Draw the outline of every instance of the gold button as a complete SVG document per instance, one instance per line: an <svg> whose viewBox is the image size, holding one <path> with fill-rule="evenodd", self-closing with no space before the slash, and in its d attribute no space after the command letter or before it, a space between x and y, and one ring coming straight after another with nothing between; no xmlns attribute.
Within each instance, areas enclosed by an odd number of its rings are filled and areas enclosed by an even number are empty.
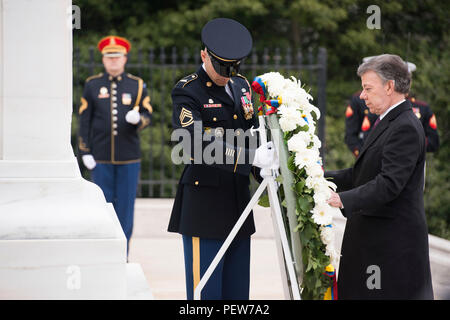
<svg viewBox="0 0 450 320"><path fill-rule="evenodd" d="M237 119L237 115L235 113L233 116L233 119L237 120L235 119Z"/></svg>
<svg viewBox="0 0 450 320"><path fill-rule="evenodd" d="M206 81L206 86L209 87L213 86L212 85L212 82L208 81L207 83Z"/></svg>
<svg viewBox="0 0 450 320"><path fill-rule="evenodd" d="M217 119L216 117L213 117L213 120L214 122L218 120Z"/></svg>
<svg viewBox="0 0 450 320"><path fill-rule="evenodd" d="M200 183L197 181L195 181L195 185L198 185Z"/></svg>

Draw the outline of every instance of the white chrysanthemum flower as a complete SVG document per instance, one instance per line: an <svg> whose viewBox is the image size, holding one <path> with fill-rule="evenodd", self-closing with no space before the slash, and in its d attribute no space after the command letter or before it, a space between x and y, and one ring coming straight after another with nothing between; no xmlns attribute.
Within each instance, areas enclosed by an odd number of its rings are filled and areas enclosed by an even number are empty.
<svg viewBox="0 0 450 320"><path fill-rule="evenodd" d="M331 196L331 189L328 187L326 179L322 177L318 182L314 189L315 193L319 193L323 195L326 199L327 201Z"/></svg>
<svg viewBox="0 0 450 320"><path fill-rule="evenodd" d="M301 113L298 109L289 107L287 105L283 104L278 108L278 113L280 117L279 119L279 123L281 128L284 132L289 132L294 130L299 126L303 126L307 125L307 124L302 117Z"/></svg>
<svg viewBox="0 0 450 320"><path fill-rule="evenodd" d="M312 163L306 166L306 171L307 175L312 177L321 178L324 176L324 173L322 168L321 165L316 162L314 163Z"/></svg>
<svg viewBox="0 0 450 320"><path fill-rule="evenodd" d="M322 242L328 246L329 244L332 245L334 244L334 233L331 226L330 228L329 224L328 226L321 226L320 229L320 235Z"/></svg>
<svg viewBox="0 0 450 320"><path fill-rule="evenodd" d="M284 78L280 73L276 72L270 72L261 76L261 78L267 85L267 91L270 97L274 97L281 96L284 90L283 91L285 80Z"/></svg>
<svg viewBox="0 0 450 320"><path fill-rule="evenodd" d="M279 121L280 126L284 133L285 132L289 132L294 130L298 127L297 126L296 122L291 119L290 119L287 117L283 118L280 118Z"/></svg>
<svg viewBox="0 0 450 320"><path fill-rule="evenodd" d="M319 152L317 150L313 149L305 149L304 151L296 153L294 162L298 168L302 168L305 166L312 166L316 163L319 156Z"/></svg>
<svg viewBox="0 0 450 320"><path fill-rule="evenodd" d="M296 135L294 135L287 141L288 150L292 152L301 152L307 149L307 145L304 140L300 136Z"/></svg>
<svg viewBox="0 0 450 320"><path fill-rule="evenodd" d="M312 138L313 142L313 147L319 149L320 149L322 145L320 139L315 135L314 134Z"/></svg>
<svg viewBox="0 0 450 320"><path fill-rule="evenodd" d="M300 109L298 98L298 96L295 92L291 91L287 91L282 93L282 103L292 108Z"/></svg>
<svg viewBox="0 0 450 320"><path fill-rule="evenodd" d="M307 188L315 190L315 189L319 188L322 183L320 179L314 178L316 177L307 176L307 178L305 180L305 184Z"/></svg>
<svg viewBox="0 0 450 320"><path fill-rule="evenodd" d="M332 215L331 215L329 210L328 209L329 205L315 205L315 206L312 211L312 217L315 223L319 225L327 225L332 223Z"/></svg>
<svg viewBox="0 0 450 320"><path fill-rule="evenodd" d="M295 134L289 139L287 143L288 147L288 150L294 152L302 152L307 148L311 141L311 136L309 133L301 131L301 132Z"/></svg>
<svg viewBox="0 0 450 320"><path fill-rule="evenodd" d="M327 204L327 199L328 201L329 197L328 195L315 189L313 199L314 199L314 203L318 205L323 205Z"/></svg>

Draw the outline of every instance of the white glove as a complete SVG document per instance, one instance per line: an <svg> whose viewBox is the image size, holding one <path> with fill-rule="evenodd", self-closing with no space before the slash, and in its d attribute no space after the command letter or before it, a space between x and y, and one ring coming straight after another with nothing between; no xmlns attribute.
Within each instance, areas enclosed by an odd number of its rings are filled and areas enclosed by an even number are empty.
<svg viewBox="0 0 450 320"><path fill-rule="evenodd" d="M133 109L133 110L128 111L125 117L126 121L131 124L135 125L136 124L140 121L140 113L136 110Z"/></svg>
<svg viewBox="0 0 450 320"><path fill-rule="evenodd" d="M253 165L263 169L262 171L265 173L279 168L279 162L278 155L273 145L273 141L271 141L257 148L255 152L255 156L253 161ZM264 169L269 169L265 171Z"/></svg>
<svg viewBox="0 0 450 320"><path fill-rule="evenodd" d="M82 160L84 164L87 169L91 170L96 167L96 162L93 156L89 154L82 156Z"/></svg>

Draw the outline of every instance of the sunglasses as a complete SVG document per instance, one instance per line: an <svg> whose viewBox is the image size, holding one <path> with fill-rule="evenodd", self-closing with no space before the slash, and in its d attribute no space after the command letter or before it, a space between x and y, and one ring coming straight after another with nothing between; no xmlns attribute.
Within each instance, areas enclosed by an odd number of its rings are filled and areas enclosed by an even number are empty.
<svg viewBox="0 0 450 320"><path fill-rule="evenodd" d="M241 60L227 61L220 60L208 51L209 56L213 67L216 72L221 76L229 78L238 74L240 70L240 66Z"/></svg>

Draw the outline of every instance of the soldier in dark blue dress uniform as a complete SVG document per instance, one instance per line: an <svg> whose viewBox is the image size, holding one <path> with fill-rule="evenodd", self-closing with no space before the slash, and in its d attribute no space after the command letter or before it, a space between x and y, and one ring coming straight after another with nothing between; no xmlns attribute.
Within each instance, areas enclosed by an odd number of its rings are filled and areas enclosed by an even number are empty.
<svg viewBox="0 0 450 320"><path fill-rule="evenodd" d="M365 101L360 98L360 91L351 97L350 102L347 106L345 113L346 121L345 142L352 153L357 157L362 146L366 138L369 134L378 116L369 112L369 110L365 103ZM426 139L427 152L436 152L439 148L439 137L437 127L436 117L429 105L425 102L418 100L414 97L410 95L405 97L410 101L414 112L421 122L425 131ZM411 73L416 70L416 66L412 63L408 63L408 68ZM373 57L367 57L363 59L364 62Z"/></svg>
<svg viewBox="0 0 450 320"><path fill-rule="evenodd" d="M248 30L242 24L230 19L218 18L207 23L202 30L202 39L205 49L201 51L202 65L196 72L181 79L172 90L173 110L172 124L175 130L185 130L190 136L189 146L185 150L189 155L189 163L185 167L180 180L169 224L168 231L182 234L184 247L187 297L192 300L194 290L234 225L250 200L249 181L249 174L253 172L258 178L257 169L272 166L276 160L275 152L266 145L257 148L256 137L247 133L252 126L257 128L257 120L251 101L251 87L246 78L239 74L239 68L242 60L250 53L252 46L252 39ZM202 291L201 299L249 299L250 248L250 237L255 231L253 216L250 214L222 260ZM205 157L214 145L213 162ZM196 143L200 152L195 151Z"/></svg>
<svg viewBox="0 0 450 320"><path fill-rule="evenodd" d="M130 44L126 39L115 36L108 36L99 41L98 47L102 54L105 72L89 77L86 81L79 111L79 128L78 147L84 164L92 173L93 181L103 190L106 200L113 204L127 240L127 249L132 232L134 212L134 205L140 167L140 147L139 132L150 124L152 113L152 108L144 81L140 78L125 72L126 55L130 49Z"/></svg>

